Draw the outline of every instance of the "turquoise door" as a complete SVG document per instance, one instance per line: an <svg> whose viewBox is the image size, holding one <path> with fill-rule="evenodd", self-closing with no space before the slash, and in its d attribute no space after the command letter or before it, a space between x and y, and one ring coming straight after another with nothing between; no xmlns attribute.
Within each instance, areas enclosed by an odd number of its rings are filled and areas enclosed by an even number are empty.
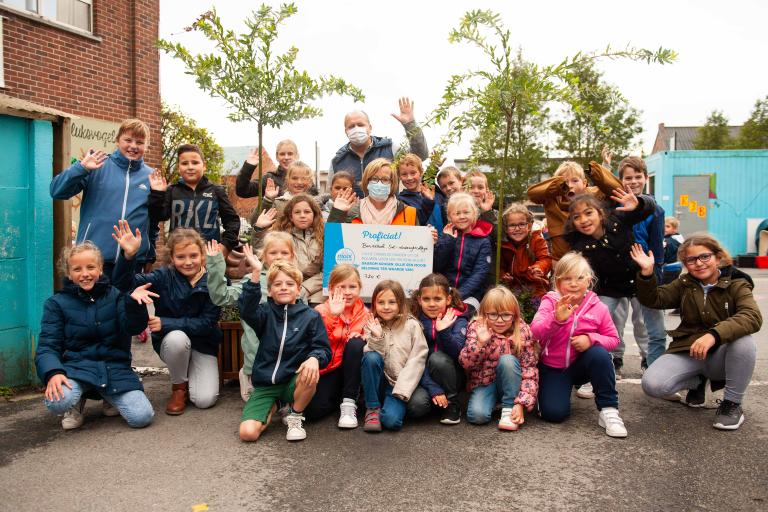
<svg viewBox="0 0 768 512"><path fill-rule="evenodd" d="M2 309L0 316L0 386L14 386L28 384L34 381L33 363L34 345L39 332L42 303L52 292L52 235L53 231L52 202L48 193L48 188L52 175L52 124L48 122L0 115L0 138L3 154L0 160L0 302Z"/></svg>

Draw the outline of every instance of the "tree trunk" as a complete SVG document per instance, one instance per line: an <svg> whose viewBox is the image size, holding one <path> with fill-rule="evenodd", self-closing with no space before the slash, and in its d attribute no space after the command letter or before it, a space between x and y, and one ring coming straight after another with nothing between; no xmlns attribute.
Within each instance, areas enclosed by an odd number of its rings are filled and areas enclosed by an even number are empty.
<svg viewBox="0 0 768 512"><path fill-rule="evenodd" d="M260 121L258 124L258 189L259 207L261 206L263 193L262 186L262 175L263 163L262 159L263 145L263 126Z"/></svg>
<svg viewBox="0 0 768 512"><path fill-rule="evenodd" d="M501 275L501 247L503 227L503 215L505 195L505 181L508 165L508 155L512 129L512 115L514 111L514 103L511 110L506 116L506 126L505 141L502 165L502 172L500 181L499 200L497 215L496 260L495 269L496 278L495 281L498 286Z"/></svg>

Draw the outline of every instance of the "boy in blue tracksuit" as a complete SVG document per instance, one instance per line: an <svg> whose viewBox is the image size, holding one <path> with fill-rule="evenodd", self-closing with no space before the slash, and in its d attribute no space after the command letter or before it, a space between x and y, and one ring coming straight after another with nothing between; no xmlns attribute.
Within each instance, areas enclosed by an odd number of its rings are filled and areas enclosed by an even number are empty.
<svg viewBox="0 0 768 512"><path fill-rule="evenodd" d="M177 149L179 174L181 178L178 183L167 186L164 179L158 175L151 178L150 183L152 189L149 198L149 209L151 218L162 221L170 220L170 230L180 227L196 229L206 241L215 240L225 246L224 256L239 245L240 218L231 203L224 188L211 182L204 176L205 170L204 158L199 147L192 144L184 144ZM222 225L224 229L223 235L221 231Z"/></svg>
<svg viewBox="0 0 768 512"><path fill-rule="evenodd" d="M286 439L290 441L298 441L306 438L306 433L302 426L303 417L302 413L314 396L319 378L319 369L327 366L331 356L330 344L325 326L319 313L297 300L301 291L302 273L293 264L279 260L271 264L267 273L268 301L262 304L259 276L263 264L254 256L250 246L245 245L244 249L247 261L252 269L252 280L243 285L243 293L238 302L242 320L251 325L260 341L259 348L254 360L252 371L253 390L242 414L239 432L242 441L256 441L268 426L277 400L292 404L286 418L288 427Z"/></svg>
<svg viewBox="0 0 768 512"><path fill-rule="evenodd" d="M442 216L440 207L436 205L436 192L425 185L422 181L424 171L421 158L412 153L408 153L399 159L397 163L397 174L404 188L397 194L397 198L407 205L414 207L417 211L417 218L421 226L431 225L440 232L443 228Z"/></svg>
<svg viewBox="0 0 768 512"><path fill-rule="evenodd" d="M149 176L154 172L142 160L149 143L149 129L145 123L137 119L129 119L122 122L117 134L117 149L110 156L102 151L90 151L84 158L53 178L49 188L52 199L67 200L79 193L83 193L76 243L91 240L100 250L104 259L104 274L111 277L120 249L112 237L113 227L123 218L143 233L149 232L150 221L147 205L150 189ZM145 237L135 259L140 265L151 260L150 254L154 254L149 237Z"/></svg>

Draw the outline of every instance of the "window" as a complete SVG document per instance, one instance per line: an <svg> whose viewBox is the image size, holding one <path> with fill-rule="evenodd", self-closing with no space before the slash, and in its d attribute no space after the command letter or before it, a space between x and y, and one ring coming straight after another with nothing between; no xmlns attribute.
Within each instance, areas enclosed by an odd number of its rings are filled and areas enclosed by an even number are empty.
<svg viewBox="0 0 768 512"><path fill-rule="evenodd" d="M38 15L44 18L88 32L92 32L92 0L0 0L1 3L18 10Z"/></svg>

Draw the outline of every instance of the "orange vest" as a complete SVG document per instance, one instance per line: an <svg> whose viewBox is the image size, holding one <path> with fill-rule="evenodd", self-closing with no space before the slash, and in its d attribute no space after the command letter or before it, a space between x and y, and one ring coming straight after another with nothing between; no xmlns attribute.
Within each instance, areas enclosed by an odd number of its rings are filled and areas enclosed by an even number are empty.
<svg viewBox="0 0 768 512"><path fill-rule="evenodd" d="M398 212L397 212L390 225L402 225L417 226L417 210L410 206L404 206L404 208ZM363 224L362 220L358 217L352 220L351 223L356 224Z"/></svg>

